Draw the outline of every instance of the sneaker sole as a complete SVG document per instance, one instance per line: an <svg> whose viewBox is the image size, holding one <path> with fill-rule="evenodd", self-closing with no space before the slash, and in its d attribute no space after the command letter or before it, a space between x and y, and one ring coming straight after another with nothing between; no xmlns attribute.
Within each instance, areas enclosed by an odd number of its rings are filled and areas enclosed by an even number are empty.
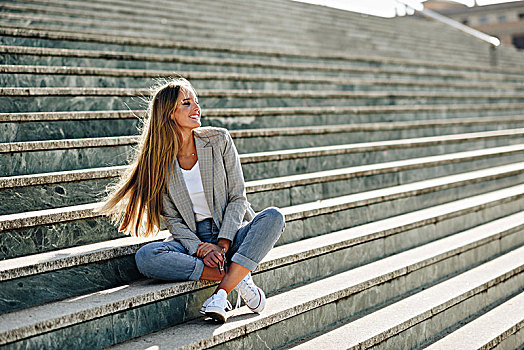
<svg viewBox="0 0 524 350"><path fill-rule="evenodd" d="M227 316L223 309L216 307L208 306L205 311L205 315L213 319L218 322L223 323L227 322Z"/></svg>

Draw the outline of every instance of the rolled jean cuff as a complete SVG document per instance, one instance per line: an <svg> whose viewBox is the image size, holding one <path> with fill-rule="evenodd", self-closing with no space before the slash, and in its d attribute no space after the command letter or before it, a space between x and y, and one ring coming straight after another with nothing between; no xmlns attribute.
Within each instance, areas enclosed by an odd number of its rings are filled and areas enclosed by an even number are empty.
<svg viewBox="0 0 524 350"><path fill-rule="evenodd" d="M232 256L231 261L236 263L252 271L256 270L259 264L250 259L242 255L237 252Z"/></svg>
<svg viewBox="0 0 524 350"><path fill-rule="evenodd" d="M191 280L195 281L199 280L202 274L204 268L204 264L202 260L200 259L196 259L195 263L195 267L191 275L189 276L189 280Z"/></svg>

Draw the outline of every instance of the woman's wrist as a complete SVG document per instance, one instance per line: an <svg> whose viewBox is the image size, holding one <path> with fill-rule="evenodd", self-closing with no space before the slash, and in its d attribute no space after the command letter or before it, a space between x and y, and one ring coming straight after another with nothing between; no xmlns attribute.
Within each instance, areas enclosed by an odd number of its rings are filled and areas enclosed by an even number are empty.
<svg viewBox="0 0 524 350"><path fill-rule="evenodd" d="M220 238L217 245L226 253L229 249L231 242L230 240L224 238Z"/></svg>

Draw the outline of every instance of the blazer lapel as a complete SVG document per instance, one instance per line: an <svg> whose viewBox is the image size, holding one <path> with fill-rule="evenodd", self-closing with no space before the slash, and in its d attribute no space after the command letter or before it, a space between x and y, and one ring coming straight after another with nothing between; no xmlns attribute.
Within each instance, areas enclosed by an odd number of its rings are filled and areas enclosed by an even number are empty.
<svg viewBox="0 0 524 350"><path fill-rule="evenodd" d="M216 225L220 227L214 210L213 199L213 190L214 186L213 181L213 155L212 148L209 144L209 142L198 137L195 137L195 143L197 152L202 183L206 200L211 212Z"/></svg>
<svg viewBox="0 0 524 350"><path fill-rule="evenodd" d="M169 191L172 198L180 214L188 226L195 234L197 230L191 201L182 173L179 166L178 161L175 160L173 175L173 181L170 181L170 186Z"/></svg>

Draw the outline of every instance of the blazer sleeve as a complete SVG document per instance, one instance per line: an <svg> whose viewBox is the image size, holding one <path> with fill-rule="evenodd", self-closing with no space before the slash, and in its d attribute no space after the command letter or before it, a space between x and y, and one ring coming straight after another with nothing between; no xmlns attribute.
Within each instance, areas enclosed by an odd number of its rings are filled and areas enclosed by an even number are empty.
<svg viewBox="0 0 524 350"><path fill-rule="evenodd" d="M193 255L197 252L198 244L201 242L197 235L192 231L189 228L184 222L175 205L167 193L163 193L163 208L161 214L164 218L164 222L168 228L174 240L175 240L181 243L187 251L189 255Z"/></svg>
<svg viewBox="0 0 524 350"><path fill-rule="evenodd" d="M243 222L248 203L247 200L244 179L239 156L230 134L225 128L225 144L223 150L223 160L226 173L227 193L227 202L218 238L224 238L233 241L236 234Z"/></svg>

